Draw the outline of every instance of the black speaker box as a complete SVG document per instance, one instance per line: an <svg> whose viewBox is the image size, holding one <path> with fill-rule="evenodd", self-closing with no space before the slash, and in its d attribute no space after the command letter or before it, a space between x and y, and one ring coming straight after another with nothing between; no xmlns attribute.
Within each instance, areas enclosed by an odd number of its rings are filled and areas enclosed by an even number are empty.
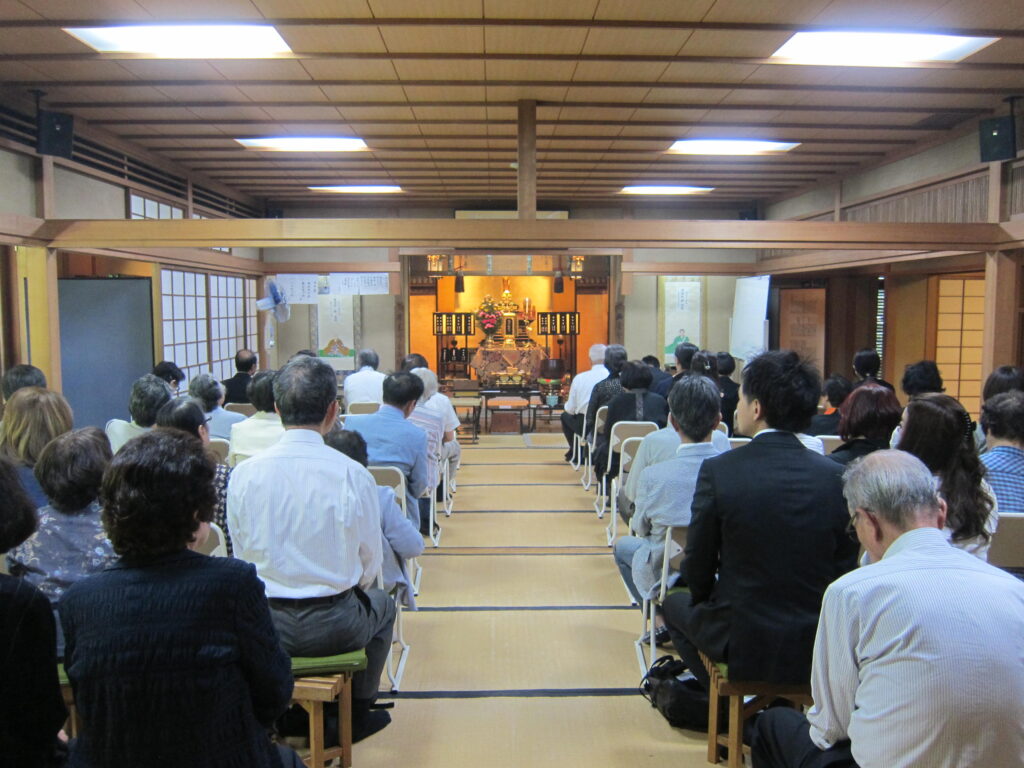
<svg viewBox="0 0 1024 768"><path fill-rule="evenodd" d="M37 111L37 137L36 149L39 154L58 156L71 159L72 155L74 128L74 120L71 114L41 110Z"/></svg>
<svg viewBox="0 0 1024 768"><path fill-rule="evenodd" d="M981 120L979 126L979 134L980 156L982 162L994 162L1012 159L1016 157L1016 129L1014 117L1009 115Z"/></svg>

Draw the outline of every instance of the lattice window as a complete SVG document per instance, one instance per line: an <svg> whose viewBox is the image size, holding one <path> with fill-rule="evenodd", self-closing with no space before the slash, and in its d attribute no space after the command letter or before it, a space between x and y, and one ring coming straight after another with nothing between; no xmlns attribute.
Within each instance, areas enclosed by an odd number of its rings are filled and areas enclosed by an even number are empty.
<svg viewBox="0 0 1024 768"><path fill-rule="evenodd" d="M883 355L885 335L886 295L884 282L884 278L879 278L876 294L875 335L875 349L880 359L884 359Z"/></svg>
<svg viewBox="0 0 1024 768"><path fill-rule="evenodd" d="M244 278L210 275L210 371L219 379L225 379L234 373L233 358L236 351L246 345L244 294Z"/></svg>
<svg viewBox="0 0 1024 768"><path fill-rule="evenodd" d="M982 346L984 316L984 279L973 279L941 278L939 284L936 343L936 358L947 394L957 398L970 413L977 417L980 409Z"/></svg>
<svg viewBox="0 0 1024 768"><path fill-rule="evenodd" d="M245 278L245 303L246 325L246 347L254 351L258 349L258 330L257 325L258 311L256 305L257 297L257 280L253 278Z"/></svg>
<svg viewBox="0 0 1024 768"><path fill-rule="evenodd" d="M184 209L178 206L132 192L129 195L129 217L136 220L181 219L184 215Z"/></svg>
<svg viewBox="0 0 1024 768"><path fill-rule="evenodd" d="M163 335L163 359L175 362L189 379L208 368L209 358L207 312L207 288L206 275L198 273L165 269L161 271Z"/></svg>

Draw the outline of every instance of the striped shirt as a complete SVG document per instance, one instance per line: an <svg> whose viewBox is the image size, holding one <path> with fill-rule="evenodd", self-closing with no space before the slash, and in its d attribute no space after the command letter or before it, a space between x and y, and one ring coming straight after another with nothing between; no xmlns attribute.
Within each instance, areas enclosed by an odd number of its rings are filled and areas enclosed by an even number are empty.
<svg viewBox="0 0 1024 768"><path fill-rule="evenodd" d="M939 529L923 528L905 532L891 545L878 563L864 566L839 578L825 592L811 669L814 706L808 716L812 741L823 750L847 738L851 741L853 757L861 768L963 768L970 766L1017 768L1024 764L1024 728L1021 724L1024 684L1024 582L948 544Z"/></svg>
<svg viewBox="0 0 1024 768"><path fill-rule="evenodd" d="M990 449L980 457L986 468L986 479L993 491L997 500L1000 515L1024 515L1024 450L1012 446L1000 445Z"/></svg>

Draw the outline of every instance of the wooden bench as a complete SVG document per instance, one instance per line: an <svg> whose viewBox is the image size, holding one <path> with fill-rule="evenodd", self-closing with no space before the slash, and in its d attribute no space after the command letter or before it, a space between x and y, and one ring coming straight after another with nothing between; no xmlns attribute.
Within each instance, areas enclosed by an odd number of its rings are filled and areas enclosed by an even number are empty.
<svg viewBox="0 0 1024 768"><path fill-rule="evenodd" d="M292 657L292 671L296 678L292 698L309 714L309 740L310 752L304 763L310 767L320 768L327 762L340 757L342 768L352 768L352 734L351 730L352 712L351 692L353 674L366 668L367 662L365 651L361 649L350 653L324 657ZM338 744L330 746L325 745L324 703L338 702Z"/></svg>
<svg viewBox="0 0 1024 768"><path fill-rule="evenodd" d="M708 746L707 762L714 764L719 763L719 747L724 746L728 750L727 761L728 768L741 768L744 764L743 755L750 750L743 743L744 722L775 699L785 699L795 706L812 705L810 685L780 684L728 680L728 664L714 662L702 652L700 656L710 676ZM721 732L719 718L720 705L723 698L728 699L728 718L725 733Z"/></svg>

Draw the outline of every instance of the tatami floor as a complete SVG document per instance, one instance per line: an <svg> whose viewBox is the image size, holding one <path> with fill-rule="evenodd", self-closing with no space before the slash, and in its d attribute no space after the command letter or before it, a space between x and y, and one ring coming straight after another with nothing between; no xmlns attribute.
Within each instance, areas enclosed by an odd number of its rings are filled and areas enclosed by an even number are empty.
<svg viewBox="0 0 1024 768"><path fill-rule="evenodd" d="M705 734L674 729L636 692L640 676L633 645L641 621L638 609L631 607L605 541L605 524L593 514L593 493L582 490L577 474L563 461L564 441L560 434L482 436L478 445L464 447L454 515L442 519L441 547L426 552L418 611L405 613L405 636L412 647L389 729L353 748L356 768L393 768L404 763L419 768L495 768L659 765L674 768L706 767Z"/></svg>

